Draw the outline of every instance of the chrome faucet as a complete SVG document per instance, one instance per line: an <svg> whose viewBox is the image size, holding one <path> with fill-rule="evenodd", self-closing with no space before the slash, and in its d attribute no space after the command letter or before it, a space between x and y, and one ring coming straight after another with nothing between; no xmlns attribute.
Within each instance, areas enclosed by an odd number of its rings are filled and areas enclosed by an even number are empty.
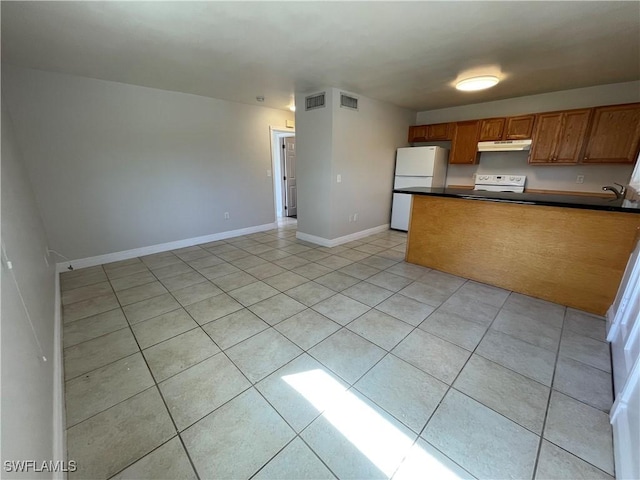
<svg viewBox="0 0 640 480"><path fill-rule="evenodd" d="M615 194L617 200L618 199L624 198L626 192L626 188L622 185L614 182L614 184L619 186L620 190L619 191L616 187L609 185L601 187L603 191L610 191Z"/></svg>

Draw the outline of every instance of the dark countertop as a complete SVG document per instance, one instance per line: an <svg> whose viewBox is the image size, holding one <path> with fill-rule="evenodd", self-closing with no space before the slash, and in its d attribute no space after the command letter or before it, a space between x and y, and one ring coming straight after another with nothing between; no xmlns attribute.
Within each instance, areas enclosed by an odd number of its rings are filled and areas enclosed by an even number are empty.
<svg viewBox="0 0 640 480"><path fill-rule="evenodd" d="M401 193L467 199L467 200L500 202L561 207L634 213L640 213L640 204L626 201L623 206L623 199L610 199L593 196L557 194L529 193L496 192L478 191L470 189L442 188L415 187L394 189L393 193Z"/></svg>

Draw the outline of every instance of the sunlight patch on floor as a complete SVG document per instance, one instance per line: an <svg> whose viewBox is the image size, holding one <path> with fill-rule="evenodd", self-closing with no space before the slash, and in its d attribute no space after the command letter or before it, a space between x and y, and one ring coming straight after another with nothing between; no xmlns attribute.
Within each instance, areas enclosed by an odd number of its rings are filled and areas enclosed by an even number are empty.
<svg viewBox="0 0 640 480"><path fill-rule="evenodd" d="M414 478L423 478L454 479L465 478L434 455L417 445L413 445L414 441L354 394L345 390L342 385L323 370L315 369L282 377L284 381L306 398L333 426L379 469L390 478L398 468L399 460L407 456L395 478L409 479Z"/></svg>

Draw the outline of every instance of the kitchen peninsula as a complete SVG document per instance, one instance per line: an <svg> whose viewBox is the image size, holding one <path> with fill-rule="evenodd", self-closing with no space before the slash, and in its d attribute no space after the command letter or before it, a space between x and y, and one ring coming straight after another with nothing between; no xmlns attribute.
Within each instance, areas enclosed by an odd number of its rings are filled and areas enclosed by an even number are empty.
<svg viewBox="0 0 640 480"><path fill-rule="evenodd" d="M627 262L640 230L640 208L622 200L581 196L521 193L485 192L461 189L416 187L393 190L396 193L410 193L413 197L406 256L406 261L594 313L604 315L614 298Z"/></svg>

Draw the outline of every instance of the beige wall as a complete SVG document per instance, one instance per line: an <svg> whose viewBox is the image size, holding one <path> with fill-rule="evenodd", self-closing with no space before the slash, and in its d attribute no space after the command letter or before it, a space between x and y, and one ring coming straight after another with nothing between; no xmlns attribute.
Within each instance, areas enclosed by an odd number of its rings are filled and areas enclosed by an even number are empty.
<svg viewBox="0 0 640 480"><path fill-rule="evenodd" d="M270 126L284 128L286 120L294 118L291 112L118 83L7 66L2 67L3 92L15 125L17 141L22 150L52 247L73 260L270 223L275 221L273 179L266 172L271 169ZM224 212L230 212L230 220L224 220Z"/></svg>
<svg viewBox="0 0 640 480"><path fill-rule="evenodd" d="M54 459L54 419L60 418L54 407L64 407L54 403L54 367L56 350L54 346L54 292L55 270L45 262L47 240L34 195L23 164L20 150L16 144L12 123L2 100L2 124L1 213L2 245L13 268L8 270L4 257L2 262L1 343L2 409L0 419L3 466L5 460L34 460L40 462ZM23 475L7 474L3 471L3 478L27 477ZM44 478L52 475L37 476L32 473L29 477Z"/></svg>
<svg viewBox="0 0 640 480"><path fill-rule="evenodd" d="M296 94L296 102L297 108L295 117L296 123L296 154L298 218L298 231L311 235L324 237L331 227L332 180L333 130L333 113L331 108L326 107L308 111L304 111L305 97L309 94ZM330 106L333 93L331 88L325 88L313 93L326 92L325 102Z"/></svg>
<svg viewBox="0 0 640 480"><path fill-rule="evenodd" d="M407 145L407 131L415 116L415 112L354 94L359 100L357 112L339 106L341 89L328 87L317 91L326 91L326 108L304 112L304 99L309 93L296 95L296 104L300 106L296 114L296 130L298 178L298 232L331 240L387 224L390 220L391 203L396 149ZM357 213L357 222L350 222L349 217ZM337 175L341 175L341 183L337 182Z"/></svg>
<svg viewBox="0 0 640 480"><path fill-rule="evenodd" d="M407 146L407 135L408 127L412 122L415 112L362 96L354 95L359 98L358 111L339 107L340 90L334 90L333 108L334 112L332 169L333 173L332 238L336 238L390 223L390 217L396 152L396 148ZM357 221L349 223L349 215L357 213ZM336 183L336 178L339 173L342 177L342 183Z"/></svg>
<svg viewBox="0 0 640 480"><path fill-rule="evenodd" d="M486 152L481 154L479 164L467 166L452 165L448 168L447 185L473 185L473 174L527 174L527 187L538 189L561 190L583 192L599 192L602 186L615 182L627 184L634 166L608 165L553 166L528 166L526 152ZM513 115L614 104L640 102L640 81L622 83L577 89L476 104L437 110L418 112L415 124L424 124ZM576 184L577 175L584 175L584 184Z"/></svg>

